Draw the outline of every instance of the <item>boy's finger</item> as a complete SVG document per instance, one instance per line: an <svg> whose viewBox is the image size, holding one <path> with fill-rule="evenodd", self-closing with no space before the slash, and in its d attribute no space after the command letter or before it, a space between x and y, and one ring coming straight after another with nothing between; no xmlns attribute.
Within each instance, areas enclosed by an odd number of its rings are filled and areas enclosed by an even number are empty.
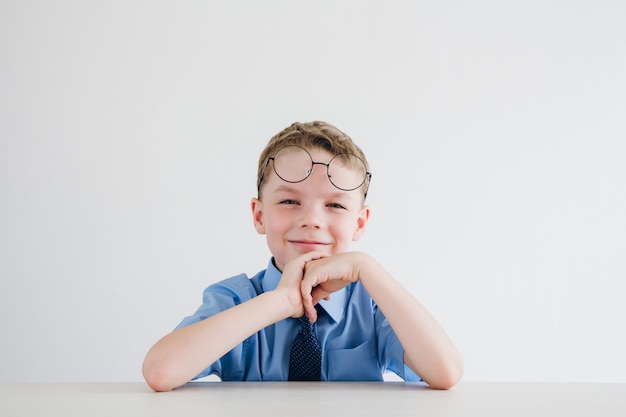
<svg viewBox="0 0 626 417"><path fill-rule="evenodd" d="M320 301L323 299L324 300L329 300L330 298L330 292L326 291L320 287L315 287L311 293L312 299L312 304L315 305Z"/></svg>
<svg viewBox="0 0 626 417"><path fill-rule="evenodd" d="M317 319L317 312L315 309L313 304L309 303L304 303L303 301L304 313L313 324Z"/></svg>

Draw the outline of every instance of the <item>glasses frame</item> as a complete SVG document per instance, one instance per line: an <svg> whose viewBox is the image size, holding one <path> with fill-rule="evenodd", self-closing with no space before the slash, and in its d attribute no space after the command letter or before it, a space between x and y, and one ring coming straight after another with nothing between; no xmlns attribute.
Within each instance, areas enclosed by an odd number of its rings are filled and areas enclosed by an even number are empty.
<svg viewBox="0 0 626 417"><path fill-rule="evenodd" d="M257 184L257 191L260 192L260 186L264 180L268 165L272 160L272 166L275 173L280 179L288 183L299 183L305 181L312 174L314 165L321 165L326 167L326 174L331 184L336 188L343 191L352 191L357 189L364 185L367 181L367 187L364 193L364 198L366 197L371 179L372 173L366 170L363 180L358 186L348 189L342 188L333 183L329 171L329 167L335 159L341 156L345 156L345 155L357 158L362 163L364 168L366 169L366 164L361 158L356 155L345 153L336 154L328 163L318 162L314 161L308 150L303 147L296 145L288 145L278 150L273 157L268 157L265 164L260 178ZM276 155L286 148L300 148L308 155L311 161L311 165L307 175L303 179L296 181L287 180L281 176L276 170L274 160L275 162Z"/></svg>

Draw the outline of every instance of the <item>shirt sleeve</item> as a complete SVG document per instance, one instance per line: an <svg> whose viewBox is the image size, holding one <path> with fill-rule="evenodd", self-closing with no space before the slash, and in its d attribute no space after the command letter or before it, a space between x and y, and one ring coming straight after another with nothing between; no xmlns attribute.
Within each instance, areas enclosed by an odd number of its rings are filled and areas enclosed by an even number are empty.
<svg viewBox="0 0 626 417"><path fill-rule="evenodd" d="M244 302L256 296L256 292L248 277L242 274L225 280L212 285L205 289L203 293L203 302L193 315L185 317L176 327L176 329L182 328L198 322ZM217 375L221 378L224 372L228 372L231 374L236 374L242 371L243 344L240 344L224 356L212 364L193 379L201 378L213 374Z"/></svg>
<svg viewBox="0 0 626 417"><path fill-rule="evenodd" d="M375 315L375 320L378 337L378 350L380 363L384 365L385 370L390 371L394 373L407 382L417 382L423 380L404 363L404 349L388 321L378 307L374 305Z"/></svg>

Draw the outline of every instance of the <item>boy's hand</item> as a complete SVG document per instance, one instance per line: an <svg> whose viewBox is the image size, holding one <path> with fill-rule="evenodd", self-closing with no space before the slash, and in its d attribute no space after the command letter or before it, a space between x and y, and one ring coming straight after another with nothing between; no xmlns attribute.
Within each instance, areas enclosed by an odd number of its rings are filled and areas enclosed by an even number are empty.
<svg viewBox="0 0 626 417"><path fill-rule="evenodd" d="M296 258L285 265L281 279L276 290L282 292L286 295L292 313L289 317L298 318L304 314L303 302L301 292L301 286L306 265L311 261L322 258L324 255L319 252L310 252Z"/></svg>
<svg viewBox="0 0 626 417"><path fill-rule="evenodd" d="M304 275L301 285L301 295L304 312L311 322L317 321L317 314L314 306L322 299L328 299L331 294L358 280L360 276L358 257L361 255L356 252L349 252L322 258L315 258L305 264Z"/></svg>

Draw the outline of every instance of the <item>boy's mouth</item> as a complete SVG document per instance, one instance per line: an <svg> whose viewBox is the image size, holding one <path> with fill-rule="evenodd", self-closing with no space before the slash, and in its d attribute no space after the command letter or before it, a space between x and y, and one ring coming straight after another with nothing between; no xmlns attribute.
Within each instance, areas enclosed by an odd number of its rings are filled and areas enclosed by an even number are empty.
<svg viewBox="0 0 626 417"><path fill-rule="evenodd" d="M293 245L301 249L309 251L312 250L318 250L324 248L329 245L328 244L328 243L316 241L308 240L290 240L289 242Z"/></svg>

